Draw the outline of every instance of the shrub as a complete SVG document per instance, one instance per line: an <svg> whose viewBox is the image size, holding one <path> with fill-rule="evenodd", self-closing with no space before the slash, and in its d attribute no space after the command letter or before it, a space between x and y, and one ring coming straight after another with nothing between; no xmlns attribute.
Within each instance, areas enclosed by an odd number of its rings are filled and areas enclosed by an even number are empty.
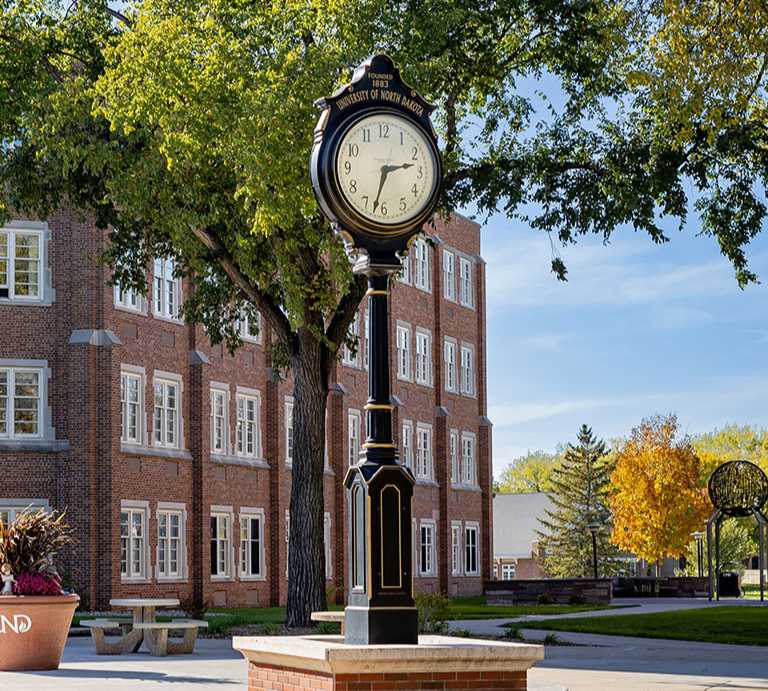
<svg viewBox="0 0 768 691"><path fill-rule="evenodd" d="M16 579L13 585L13 592L15 595L36 596L52 596L61 595L63 591L60 578L56 574L43 572L36 573L21 573Z"/></svg>
<svg viewBox="0 0 768 691"><path fill-rule="evenodd" d="M415 601L418 612L419 630L420 633L428 634L445 633L448 628L448 620L450 605L450 599L446 596L440 593L418 593L415 597Z"/></svg>
<svg viewBox="0 0 768 691"><path fill-rule="evenodd" d="M65 513L55 511L48 513L42 510L35 512L25 511L18 515L15 520L7 524L0 521L0 565L8 564L13 575L18 578L25 574L56 573L52 562L60 549L74 541L71 527L64 521ZM59 593L61 583L59 579Z"/></svg>
<svg viewBox="0 0 768 691"><path fill-rule="evenodd" d="M573 605L583 605L587 602L583 595L574 593L576 594L571 595L569 599L569 603Z"/></svg>
<svg viewBox="0 0 768 691"><path fill-rule="evenodd" d="M550 605L555 603L554 598L550 594L546 593L542 593L537 597L538 604L545 605Z"/></svg>

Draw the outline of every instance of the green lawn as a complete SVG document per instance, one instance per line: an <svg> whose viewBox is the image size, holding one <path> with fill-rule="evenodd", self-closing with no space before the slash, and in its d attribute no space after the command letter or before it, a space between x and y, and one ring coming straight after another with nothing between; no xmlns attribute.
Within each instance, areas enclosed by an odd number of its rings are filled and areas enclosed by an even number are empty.
<svg viewBox="0 0 768 691"><path fill-rule="evenodd" d="M557 619L545 621L526 622L515 627L612 635L738 644L768 646L768 608L736 606L722 606L724 607L677 611L652 614L622 615L576 619Z"/></svg>
<svg viewBox="0 0 768 691"><path fill-rule="evenodd" d="M595 604L583 605L487 605L484 596L452 599L448 619L455 620L488 619L499 618L509 618L535 614L559 615L568 613L616 608L617 606Z"/></svg>

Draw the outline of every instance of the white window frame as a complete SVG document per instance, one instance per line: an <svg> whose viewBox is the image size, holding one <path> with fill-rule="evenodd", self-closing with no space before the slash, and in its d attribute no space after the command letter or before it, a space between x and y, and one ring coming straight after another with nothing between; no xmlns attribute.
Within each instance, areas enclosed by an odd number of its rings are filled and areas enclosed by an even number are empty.
<svg viewBox="0 0 768 691"><path fill-rule="evenodd" d="M477 482L477 459L476 436L474 433L466 432L462 432L461 437L461 483L465 485L476 486Z"/></svg>
<svg viewBox="0 0 768 691"><path fill-rule="evenodd" d="M234 514L232 506L211 506L209 520L209 527L211 527L212 519L216 518L216 535L210 530L209 540L210 548L216 541L216 573L213 572L213 563L211 563L210 574L211 581L228 581L233 579L234 569L234 538L233 534ZM224 521L226 536L220 538L219 531L219 521ZM223 548L224 563L221 559L221 549L220 542L224 542ZM223 562L226 568L224 572L218 571Z"/></svg>
<svg viewBox="0 0 768 691"><path fill-rule="evenodd" d="M171 258L155 258L153 265L153 292L152 299L154 317L175 322L180 322L180 311L182 299L181 279L174 276L176 268L176 262ZM169 304L169 294L172 299L173 305Z"/></svg>
<svg viewBox="0 0 768 691"><path fill-rule="evenodd" d="M235 455L246 458L262 458L261 419L261 394L259 390L237 386L236 395L236 412ZM253 451L248 451L248 428L251 422L254 426L253 433ZM253 421L248 420L247 411L248 403L253 403L255 416Z"/></svg>
<svg viewBox="0 0 768 691"><path fill-rule="evenodd" d="M155 371L153 375L152 390L153 399L152 422L153 431L152 436L153 446L158 448L179 449L185 448L184 442L183 407L183 381L181 376L175 373ZM169 441L168 411L174 411L173 440ZM169 398L168 393L170 387L175 387L176 391L175 408L168 407ZM157 405L157 386L161 387L162 405ZM160 412L160 423L158 428L158 408Z"/></svg>
<svg viewBox="0 0 768 691"><path fill-rule="evenodd" d="M416 453L415 474L417 478L422 479L431 480L434 476L433 447L432 425L418 422L416 426Z"/></svg>
<svg viewBox="0 0 768 691"><path fill-rule="evenodd" d="M114 305L116 309L122 310L134 313L145 314L145 298L134 289L123 289L119 283L115 283L114 288Z"/></svg>
<svg viewBox="0 0 768 691"><path fill-rule="evenodd" d="M121 500L119 516L121 557L119 563L121 582L149 582L152 571L149 535L148 533L150 516L149 501L139 501ZM137 537L133 534L134 516L139 516L141 520L141 529L143 544L139 546L139 569L134 569L134 541ZM126 570L123 572L123 560L122 556L123 550L122 514L127 514L128 520L128 529L126 553Z"/></svg>
<svg viewBox="0 0 768 691"><path fill-rule="evenodd" d="M409 325L398 322L396 330L397 379L407 381L412 381L411 334L411 329Z"/></svg>
<svg viewBox="0 0 768 691"><path fill-rule="evenodd" d="M333 553L332 548L332 520L330 512L324 512L324 541L325 563L325 574L326 580L332 580L333 576L333 562L332 557Z"/></svg>
<svg viewBox="0 0 768 691"><path fill-rule="evenodd" d="M437 567L436 558L437 554L436 545L436 525L434 519L421 519L419 526L419 576L424 577L433 577L437 575Z"/></svg>
<svg viewBox="0 0 768 691"><path fill-rule="evenodd" d="M512 562L507 563L502 563L500 568L501 576L501 580L514 580L516 577L516 563Z"/></svg>
<svg viewBox="0 0 768 691"><path fill-rule="evenodd" d="M402 424L402 437L401 441L402 447L402 464L413 471L414 469L414 458L413 435L413 423L409 420L404 420Z"/></svg>
<svg viewBox="0 0 768 691"><path fill-rule="evenodd" d="M18 514L28 511L36 513L40 510L50 512L51 508L48 500L39 498L12 498L10 499L0 499L0 517L6 525L15 520Z"/></svg>
<svg viewBox="0 0 768 691"><path fill-rule="evenodd" d="M429 330L421 328L417 328L415 334L415 379L416 383L427 386L432 386L432 336Z"/></svg>
<svg viewBox="0 0 768 691"><path fill-rule="evenodd" d="M347 446L348 466L357 465L360 459L359 457L362 447L362 416L360 411L355 409L348 409L347 422Z"/></svg>
<svg viewBox="0 0 768 691"><path fill-rule="evenodd" d="M399 275L399 281L407 285L411 285L412 281L411 268L411 260L410 253L406 253L402 258L402 269Z"/></svg>
<svg viewBox="0 0 768 691"><path fill-rule="evenodd" d="M464 257L459 257L459 301L461 305L470 308L474 308L473 272L472 267L473 262L469 259Z"/></svg>
<svg viewBox="0 0 768 691"><path fill-rule="evenodd" d="M293 415L294 411L294 402L293 397L286 396L284 402L284 416L283 420L284 428L284 442L285 462L288 467L292 466L293 455L294 437Z"/></svg>
<svg viewBox="0 0 768 691"><path fill-rule="evenodd" d="M5 281L0 284L0 288L9 291L7 296L0 296L0 303L23 304L38 304L45 303L48 290L47 235L48 231L41 228L39 223L15 222L12 226L0 227L0 235L6 236L7 242L7 255L0 255L0 263L5 263ZM37 292L33 295L16 294L16 273L15 266L17 261L28 261L37 263ZM37 239L38 258L16 258L16 239L18 235L31 236Z"/></svg>
<svg viewBox="0 0 768 691"><path fill-rule="evenodd" d="M475 351L474 346L462 342L461 349L461 365L460 369L461 381L461 394L472 397L476 396L475 361Z"/></svg>
<svg viewBox="0 0 768 691"><path fill-rule="evenodd" d="M364 312L363 325L364 323L363 332L362 346L363 356L363 368L368 371L370 355L370 320L369 311L367 308Z"/></svg>
<svg viewBox="0 0 768 691"><path fill-rule="evenodd" d="M449 301L456 302L456 277L455 273L456 255L452 252L448 250L443 250L443 269L444 291L444 298Z"/></svg>
<svg viewBox="0 0 768 691"><path fill-rule="evenodd" d="M229 385L211 382L210 387L210 428L211 432L210 443L210 450L213 455L226 455L229 451ZM217 421L221 419L221 435L220 439L218 438ZM219 415L219 404L221 408Z"/></svg>
<svg viewBox="0 0 768 691"><path fill-rule="evenodd" d="M347 338L357 337L358 345L357 350L353 353L351 349L344 343L341 349L342 359L342 364L349 367L360 368L360 315L356 312L354 319L351 321L348 329Z"/></svg>
<svg viewBox="0 0 768 691"><path fill-rule="evenodd" d="M461 480L460 450L459 445L459 433L457 429L451 429L449 433L449 449L448 447L450 470L450 480L453 485L459 484Z"/></svg>
<svg viewBox="0 0 768 691"><path fill-rule="evenodd" d="M462 547L463 542L462 537L462 525L461 521L451 521L451 576L461 576L463 572L464 558Z"/></svg>
<svg viewBox="0 0 768 691"><path fill-rule="evenodd" d="M41 366L31 366L24 364L4 365L0 360L0 371L4 376L5 383L0 390L0 400L4 400L5 416L5 432L0 432L0 439L9 440L19 440L42 439L46 438L47 424L46 416L47 400L47 381L46 368ZM17 405L20 401L25 399L36 400L36 423L37 431L32 433L16 432L16 422L15 417ZM30 374L36 375L37 396L17 396L15 391L18 376Z"/></svg>
<svg viewBox="0 0 768 691"><path fill-rule="evenodd" d="M157 581L175 581L186 580L188 576L187 563L187 516L186 505L182 503L158 502L156 514L157 522L156 573ZM179 542L177 550L177 568L176 572L166 571L166 566L170 566L170 550L171 544L170 519L173 515L179 519ZM167 524L167 530L165 550L165 560L161 556L161 543L163 539L161 535L161 519L165 515Z"/></svg>
<svg viewBox="0 0 768 691"><path fill-rule="evenodd" d="M239 557L239 578L243 581L266 581L265 554L265 546L264 542L265 532L265 512L263 508L241 507L239 515L239 547L238 551ZM259 568L257 572L253 572L251 557L250 543L253 542L253 536L249 535L251 528L250 520L258 520L258 533L257 538L259 558Z"/></svg>
<svg viewBox="0 0 768 691"><path fill-rule="evenodd" d="M459 388L457 358L458 345L455 339L448 337L444 339L445 388L446 392L459 393Z"/></svg>
<svg viewBox="0 0 768 691"><path fill-rule="evenodd" d="M246 314L242 315L236 322L238 332L242 341L259 344L263 343L262 330L262 321L260 312L254 311L254 320L256 323L257 333L256 335L250 334L251 317Z"/></svg>
<svg viewBox="0 0 768 691"><path fill-rule="evenodd" d="M431 292L430 279L429 246L425 239L419 237L414 244L414 268L413 285L417 288L426 292Z"/></svg>
<svg viewBox="0 0 768 691"><path fill-rule="evenodd" d="M464 576L480 576L480 546L479 539L480 535L479 524L476 522L465 522L464 527ZM468 565L471 546L468 536L474 532L474 549L475 569L468 568Z"/></svg>
<svg viewBox="0 0 768 691"><path fill-rule="evenodd" d="M145 444L147 432L145 405L146 373L145 368L121 363L120 374L121 430L121 443L126 445L141 446ZM127 389L124 385L124 380L138 381L138 396L136 436L132 437L127 435L127 400L125 396Z"/></svg>

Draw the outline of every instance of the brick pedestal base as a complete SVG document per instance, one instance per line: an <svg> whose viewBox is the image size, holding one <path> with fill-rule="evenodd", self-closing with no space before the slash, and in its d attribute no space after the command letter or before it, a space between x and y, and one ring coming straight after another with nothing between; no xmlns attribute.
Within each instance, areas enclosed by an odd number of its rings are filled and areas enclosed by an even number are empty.
<svg viewBox="0 0 768 691"><path fill-rule="evenodd" d="M248 690L253 691L446 691L460 690L483 691L527 691L527 669L544 657L542 646L434 636L420 638L419 646L347 646L339 636L319 636L315 637L291 637L235 638L233 644L248 660Z"/></svg>
<svg viewBox="0 0 768 691"><path fill-rule="evenodd" d="M249 663L248 691L447 691L460 690L483 691L527 691L527 671L495 672L427 672L394 673L328 674L265 664Z"/></svg>

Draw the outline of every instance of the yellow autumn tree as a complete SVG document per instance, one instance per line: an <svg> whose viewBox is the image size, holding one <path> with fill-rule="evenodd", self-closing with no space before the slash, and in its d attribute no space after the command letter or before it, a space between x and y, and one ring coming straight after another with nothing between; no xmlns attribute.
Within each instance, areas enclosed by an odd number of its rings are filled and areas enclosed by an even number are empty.
<svg viewBox="0 0 768 691"><path fill-rule="evenodd" d="M643 420L620 449L611 481L613 487L610 501L614 524L612 540L619 548L658 566L665 557L676 557L685 553L692 532L701 528L712 508L700 483L700 461L688 438L678 438L678 423L674 414Z"/></svg>

